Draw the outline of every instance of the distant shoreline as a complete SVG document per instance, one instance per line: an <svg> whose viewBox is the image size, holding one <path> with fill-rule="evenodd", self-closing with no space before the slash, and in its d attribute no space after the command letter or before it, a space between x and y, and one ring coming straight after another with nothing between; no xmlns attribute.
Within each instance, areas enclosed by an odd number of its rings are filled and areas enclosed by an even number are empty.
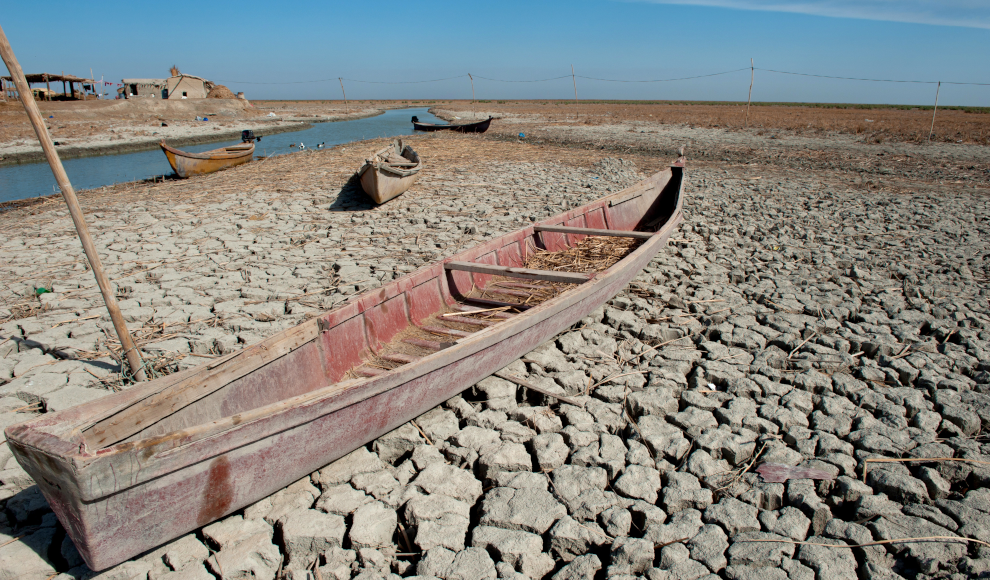
<svg viewBox="0 0 990 580"><path fill-rule="evenodd" d="M62 160L89 157L115 155L158 149L161 138L154 138L115 144L102 144L87 146L58 147L59 156ZM331 117L268 127L260 130L254 127L262 136L266 135L305 130L318 123L346 121L368 118L383 114L386 109L380 109L370 113L345 117ZM240 138L241 129L208 134L169 138L168 144L179 147L227 141ZM18 153L13 153L0 158L0 167L45 162L44 152L40 150ZM245 121L244 125L253 124L249 121Z"/></svg>

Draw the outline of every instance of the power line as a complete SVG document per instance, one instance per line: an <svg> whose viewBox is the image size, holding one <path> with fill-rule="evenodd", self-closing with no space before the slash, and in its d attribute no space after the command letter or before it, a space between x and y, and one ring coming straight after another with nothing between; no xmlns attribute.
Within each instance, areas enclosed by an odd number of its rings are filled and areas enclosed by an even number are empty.
<svg viewBox="0 0 990 580"><path fill-rule="evenodd" d="M512 80L494 79L485 77L477 76L476 74L475 78L477 78L496 82L515 83L525 83L544 82L563 79L568 77L572 75L567 75L545 79L529 80Z"/></svg>
<svg viewBox="0 0 990 580"><path fill-rule="evenodd" d="M262 85L273 85L296 84L318 83L325 82L329 82L337 79L336 77L328 79L297 81L265 82L249 81L223 80L216 80L217 83L241 84Z"/></svg>
<svg viewBox="0 0 990 580"><path fill-rule="evenodd" d="M724 75L745 70L750 70L750 67L737 69L716 73L687 77L667 79L643 80L629 80L607 79L598 78L575 75L579 78L590 80L609 82L632 83L644 83L667 82L686 80Z"/></svg>
<svg viewBox="0 0 990 580"><path fill-rule="evenodd" d="M939 81L905 80L880 79L834 76L784 71L770 69L756 68L756 70L781 74L822 78L845 80L850 80L876 82L904 83L917 84L938 84ZM941 81L942 84L964 85L985 86L990 86L990 83L958 82Z"/></svg>
<svg viewBox="0 0 990 580"><path fill-rule="evenodd" d="M915 84L938 84L938 81L891 79L881 79L814 74L761 68L754 69L766 72L789 75L842 80ZM643 80L609 79L575 75L578 78L604 82L627 83L649 83L672 82L719 76L751 69L751 66L737 69L702 75L676 78ZM453 80L468 77L467 73L440 79L405 81L382 81L349 79L342 79L351 82L367 84L387 84L391 85L432 83ZM297 81L266 82L254 81L217 80L217 82L235 84L262 85L309 84L328 82L341 79L334 78ZM573 75L564 75L545 79L525 80L497 79L475 75L474 78L503 83L532 83L545 82L564 79ZM964 82L941 81L941 84L979 86L990 86L990 83Z"/></svg>
<svg viewBox="0 0 990 580"><path fill-rule="evenodd" d="M426 83L439 82L461 78L468 77L467 73L442 79L438 79L417 81L371 81L351 79L342 79L352 82L371 84L413 84Z"/></svg>

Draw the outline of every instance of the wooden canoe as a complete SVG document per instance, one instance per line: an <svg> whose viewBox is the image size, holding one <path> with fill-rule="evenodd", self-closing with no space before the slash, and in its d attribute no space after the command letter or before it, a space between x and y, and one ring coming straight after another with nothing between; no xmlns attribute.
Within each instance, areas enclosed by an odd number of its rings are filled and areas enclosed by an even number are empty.
<svg viewBox="0 0 990 580"><path fill-rule="evenodd" d="M681 219L683 168L680 163L620 192L496 238L362 294L339 307L242 350L186 371L148 382L66 410L50 413L6 429L6 439L18 461L36 482L91 570L105 569L252 504L414 418L501 369L575 323L622 290L663 247ZM539 251L565 252L591 235L618 242L636 237L638 245L607 269L592 273L531 270L521 267ZM517 296L548 279L564 289L548 300L500 312L498 318L466 324L438 313L463 310L500 304L492 296ZM496 275L527 280L507 290ZM394 350L399 345L419 347L420 356ZM409 338L413 332L433 339Z"/></svg>
<svg viewBox="0 0 990 580"><path fill-rule="evenodd" d="M403 146L401 139L396 139L388 146L376 152L373 157L367 160L358 173L363 190L378 204L384 203L407 191L418 179L422 164L420 157L409 145Z"/></svg>
<svg viewBox="0 0 990 580"><path fill-rule="evenodd" d="M253 142L240 144L199 153L191 153L182 151L169 146L162 140L160 145L175 173L181 178L187 178L193 175L206 174L245 163L251 161L255 147Z"/></svg>
<svg viewBox="0 0 990 580"><path fill-rule="evenodd" d="M454 125L448 124L444 125L442 124L424 123L418 121L418 117L414 116L412 119L414 130L431 132L434 131L448 130L465 133L483 133L487 131L493 119L491 116L486 120L473 123Z"/></svg>

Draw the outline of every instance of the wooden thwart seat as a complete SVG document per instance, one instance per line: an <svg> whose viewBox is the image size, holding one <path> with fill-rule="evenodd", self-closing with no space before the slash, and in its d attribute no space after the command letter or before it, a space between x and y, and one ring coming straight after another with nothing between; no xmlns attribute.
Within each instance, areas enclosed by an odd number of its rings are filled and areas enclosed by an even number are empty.
<svg viewBox="0 0 990 580"><path fill-rule="evenodd" d="M444 264L446 269L464 271L475 273L534 280L543 280L553 282L580 284L589 281L593 275L584 273L561 272L508 267L471 262L452 261Z"/></svg>
<svg viewBox="0 0 990 580"><path fill-rule="evenodd" d="M534 226L534 231L539 232L550 232L570 234L578 234L592 236L623 237L641 239L648 239L652 237L653 233L632 231L574 227L558 226L539 226Z"/></svg>

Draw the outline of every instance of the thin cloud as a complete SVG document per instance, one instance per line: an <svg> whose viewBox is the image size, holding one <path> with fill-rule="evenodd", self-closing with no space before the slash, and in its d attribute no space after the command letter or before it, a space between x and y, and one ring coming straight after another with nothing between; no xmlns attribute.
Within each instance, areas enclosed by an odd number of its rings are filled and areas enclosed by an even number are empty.
<svg viewBox="0 0 990 580"><path fill-rule="evenodd" d="M785 0L638 0L652 3L718 7L743 10L782 12L834 17L975 28L990 29L990 4L985 0L809 0L789 2Z"/></svg>

